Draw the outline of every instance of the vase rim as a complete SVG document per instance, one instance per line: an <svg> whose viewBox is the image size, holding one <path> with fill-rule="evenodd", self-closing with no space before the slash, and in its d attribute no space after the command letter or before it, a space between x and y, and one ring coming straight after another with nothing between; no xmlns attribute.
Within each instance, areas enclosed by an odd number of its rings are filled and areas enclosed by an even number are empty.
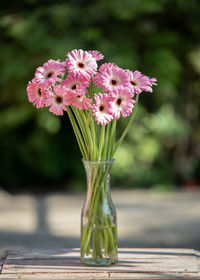
<svg viewBox="0 0 200 280"><path fill-rule="evenodd" d="M82 159L83 162L88 162L94 164L109 164L113 163L115 159L114 158L110 160L101 160L97 161L99 160L95 161L91 160L87 160L83 158Z"/></svg>

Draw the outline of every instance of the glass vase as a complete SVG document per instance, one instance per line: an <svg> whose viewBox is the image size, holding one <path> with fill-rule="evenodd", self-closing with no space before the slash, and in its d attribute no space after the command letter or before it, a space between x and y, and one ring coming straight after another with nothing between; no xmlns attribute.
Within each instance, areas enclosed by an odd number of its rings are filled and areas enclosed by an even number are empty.
<svg viewBox="0 0 200 280"><path fill-rule="evenodd" d="M105 266L113 264L117 261L117 248L118 244L117 233L117 227L116 210L112 201L110 191L110 174L112 166L114 160L106 161L90 161L82 160L86 171L87 181L87 192L81 215L81 263L93 266Z"/></svg>

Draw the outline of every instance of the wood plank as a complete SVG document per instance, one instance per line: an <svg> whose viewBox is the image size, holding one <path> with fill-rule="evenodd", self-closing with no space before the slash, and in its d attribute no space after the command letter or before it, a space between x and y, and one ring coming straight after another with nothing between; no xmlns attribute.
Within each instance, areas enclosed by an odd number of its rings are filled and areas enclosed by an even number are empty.
<svg viewBox="0 0 200 280"><path fill-rule="evenodd" d="M80 264L79 249L42 250L32 250L12 251L8 252L7 258L5 259L0 279L109 279L181 279L193 279L197 280L200 279L199 265L199 252L189 249L147 249L119 249L119 260L117 264L107 267L91 267Z"/></svg>
<svg viewBox="0 0 200 280"><path fill-rule="evenodd" d="M6 260L3 266L2 274L6 272L9 273L20 273L21 269L25 273L42 273L49 272L47 273L58 272L63 272L67 273L76 272L97 272L102 271L102 267L90 267L83 265L81 265L79 259L75 260L66 259L60 260L31 259L27 260L26 259L22 260ZM181 261L178 261L174 259L163 260L155 259L148 262L143 259L139 261L131 260L126 260L124 259L119 261L116 265L104 267L104 271L109 272L133 272L131 273L140 272L152 272L156 273L165 272L179 272L198 273L198 268L197 263L189 259L185 259Z"/></svg>
<svg viewBox="0 0 200 280"><path fill-rule="evenodd" d="M162 259L171 258L197 257L196 256L196 252L192 249L161 249L138 248L134 249L126 248L121 249L121 247L118 251L118 253L119 259L123 258L130 259L138 259L142 258L146 259L151 258L149 259L156 258ZM75 257L79 258L80 254L80 250L78 248L75 248L71 249L58 249L54 250L50 249L42 250L43 249L19 250L14 250L10 251L8 257L7 255L7 259L22 259L26 258L27 259L31 258L32 259L36 258L36 259L40 258L49 259L59 259L65 257Z"/></svg>
<svg viewBox="0 0 200 280"><path fill-rule="evenodd" d="M78 273L70 274L62 273L40 274L42 273L30 274L7 274L3 276L3 278L2 279L0 274L0 279L5 280L20 280L67 280L81 279L88 280L101 279L124 280L134 279L135 280L199 280L200 278L195 274L191 275L185 274L163 274L165 275L160 274L156 274L152 275L144 273L137 273L131 274L125 273L121 275L113 273L102 273L104 272L96 274L92 273Z"/></svg>

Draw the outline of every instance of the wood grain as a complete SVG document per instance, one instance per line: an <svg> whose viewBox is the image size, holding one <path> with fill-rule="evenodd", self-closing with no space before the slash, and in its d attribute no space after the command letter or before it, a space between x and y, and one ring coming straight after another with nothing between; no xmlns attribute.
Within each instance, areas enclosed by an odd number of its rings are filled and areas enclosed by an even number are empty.
<svg viewBox="0 0 200 280"><path fill-rule="evenodd" d="M119 260L117 264L106 267L91 267L80 264L80 254L79 249L73 249L43 250L24 250L16 251L12 250L4 254L4 261L2 261L3 268L0 275L0 279L83 279L166 279L191 279L200 280L199 257L200 256L199 252L191 249L148 249L144 248L138 249L119 249Z"/></svg>

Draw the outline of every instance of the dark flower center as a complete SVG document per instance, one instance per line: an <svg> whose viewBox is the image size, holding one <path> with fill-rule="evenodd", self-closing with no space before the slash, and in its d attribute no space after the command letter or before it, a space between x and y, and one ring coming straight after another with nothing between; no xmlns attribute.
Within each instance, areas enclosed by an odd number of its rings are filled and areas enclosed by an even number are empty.
<svg viewBox="0 0 200 280"><path fill-rule="evenodd" d="M122 100L121 99L120 97L117 101L117 104L120 105Z"/></svg>
<svg viewBox="0 0 200 280"><path fill-rule="evenodd" d="M42 94L41 90L42 89L38 88L38 95L41 96Z"/></svg>
<svg viewBox="0 0 200 280"><path fill-rule="evenodd" d="M51 78L52 77L54 73L53 72L49 72L46 77L49 78Z"/></svg>
<svg viewBox="0 0 200 280"><path fill-rule="evenodd" d="M58 104L62 103L62 99L59 95L56 99L56 101Z"/></svg>
<svg viewBox="0 0 200 280"><path fill-rule="evenodd" d="M78 65L80 68L84 68L84 64L81 62L79 62Z"/></svg>
<svg viewBox="0 0 200 280"><path fill-rule="evenodd" d="M116 85L117 83L117 81L113 79L112 78L111 83L112 85Z"/></svg>
<svg viewBox="0 0 200 280"><path fill-rule="evenodd" d="M137 86L136 85L135 81L130 81L130 82L133 86Z"/></svg>
<svg viewBox="0 0 200 280"><path fill-rule="evenodd" d="M100 111L102 112L104 110L104 106L102 104L99 108Z"/></svg>
<svg viewBox="0 0 200 280"><path fill-rule="evenodd" d="M77 84L73 85L71 89L74 90L75 90L77 86L75 85Z"/></svg>

